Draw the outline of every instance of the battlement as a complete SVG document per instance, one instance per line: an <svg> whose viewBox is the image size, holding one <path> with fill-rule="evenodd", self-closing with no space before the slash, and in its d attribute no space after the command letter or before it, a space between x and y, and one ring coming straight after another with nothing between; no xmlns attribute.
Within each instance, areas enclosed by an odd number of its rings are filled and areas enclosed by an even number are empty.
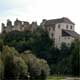
<svg viewBox="0 0 80 80"><path fill-rule="evenodd" d="M32 32L36 30L38 25L37 26L37 22L33 22L30 24L29 22L25 21L21 21L17 19L15 20L13 25L12 26L12 21L9 19L8 18L6 25L6 27L4 23L2 23L2 33L5 33L13 31L31 31Z"/></svg>

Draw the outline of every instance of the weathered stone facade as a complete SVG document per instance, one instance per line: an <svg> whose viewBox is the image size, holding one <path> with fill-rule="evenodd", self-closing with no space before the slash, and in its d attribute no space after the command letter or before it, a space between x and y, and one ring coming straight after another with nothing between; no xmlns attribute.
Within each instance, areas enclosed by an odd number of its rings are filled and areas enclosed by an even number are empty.
<svg viewBox="0 0 80 80"><path fill-rule="evenodd" d="M31 31L32 32L36 30L38 26L37 23L38 22L32 22L30 25L30 23L25 21L21 21L17 19L15 20L13 26L12 23L8 18L7 22L6 27L4 23L2 23L2 33L4 33L5 31L5 33L13 31Z"/></svg>
<svg viewBox="0 0 80 80"><path fill-rule="evenodd" d="M63 18L48 20L44 19L41 24L42 27L45 31L46 29L49 34L49 36L53 41L54 39L55 47L56 47L60 48L62 44L63 43L64 43L69 46L70 46L74 39L76 38L80 38L80 35L74 31L75 24L69 19L64 17ZM62 34L66 33L65 34L65 35ZM64 33L63 31L64 29Z"/></svg>

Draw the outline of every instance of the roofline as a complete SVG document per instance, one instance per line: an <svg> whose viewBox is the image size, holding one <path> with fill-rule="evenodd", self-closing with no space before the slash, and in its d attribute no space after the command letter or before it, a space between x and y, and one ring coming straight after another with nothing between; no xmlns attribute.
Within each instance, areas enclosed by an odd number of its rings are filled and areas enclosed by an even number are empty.
<svg viewBox="0 0 80 80"><path fill-rule="evenodd" d="M55 20L66 19L70 21L69 25L70 23L74 25L76 24L70 20L70 19L66 17L62 17L62 18L50 19L49 20L45 19L45 22L54 20L55 22ZM63 23L64 22L60 22L58 23ZM56 24L57 24L57 23L53 23Z"/></svg>

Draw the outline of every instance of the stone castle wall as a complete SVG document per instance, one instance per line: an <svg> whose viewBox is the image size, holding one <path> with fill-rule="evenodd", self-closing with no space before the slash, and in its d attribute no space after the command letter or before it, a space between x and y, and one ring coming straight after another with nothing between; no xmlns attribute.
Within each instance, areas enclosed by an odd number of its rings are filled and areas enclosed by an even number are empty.
<svg viewBox="0 0 80 80"><path fill-rule="evenodd" d="M7 22L6 27L4 23L2 23L2 33L4 33L14 31L31 31L32 32L36 30L38 26L37 23L38 22L32 22L30 25L30 23L25 21L21 21L17 19L15 20L13 26L12 23L8 18Z"/></svg>

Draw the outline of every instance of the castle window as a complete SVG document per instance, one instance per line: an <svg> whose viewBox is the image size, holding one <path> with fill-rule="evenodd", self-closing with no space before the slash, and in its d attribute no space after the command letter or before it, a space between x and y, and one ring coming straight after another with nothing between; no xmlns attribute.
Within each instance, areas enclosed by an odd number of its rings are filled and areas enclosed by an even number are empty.
<svg viewBox="0 0 80 80"><path fill-rule="evenodd" d="M68 29L68 25L67 24L66 29Z"/></svg>
<svg viewBox="0 0 80 80"><path fill-rule="evenodd" d="M50 26L49 28L49 32L51 30Z"/></svg>
<svg viewBox="0 0 80 80"><path fill-rule="evenodd" d="M59 23L58 28L60 28L60 24Z"/></svg>
<svg viewBox="0 0 80 80"><path fill-rule="evenodd" d="M54 34L53 36L53 33L51 35L53 39Z"/></svg>
<svg viewBox="0 0 80 80"><path fill-rule="evenodd" d="M72 26L69 28L72 29Z"/></svg>

